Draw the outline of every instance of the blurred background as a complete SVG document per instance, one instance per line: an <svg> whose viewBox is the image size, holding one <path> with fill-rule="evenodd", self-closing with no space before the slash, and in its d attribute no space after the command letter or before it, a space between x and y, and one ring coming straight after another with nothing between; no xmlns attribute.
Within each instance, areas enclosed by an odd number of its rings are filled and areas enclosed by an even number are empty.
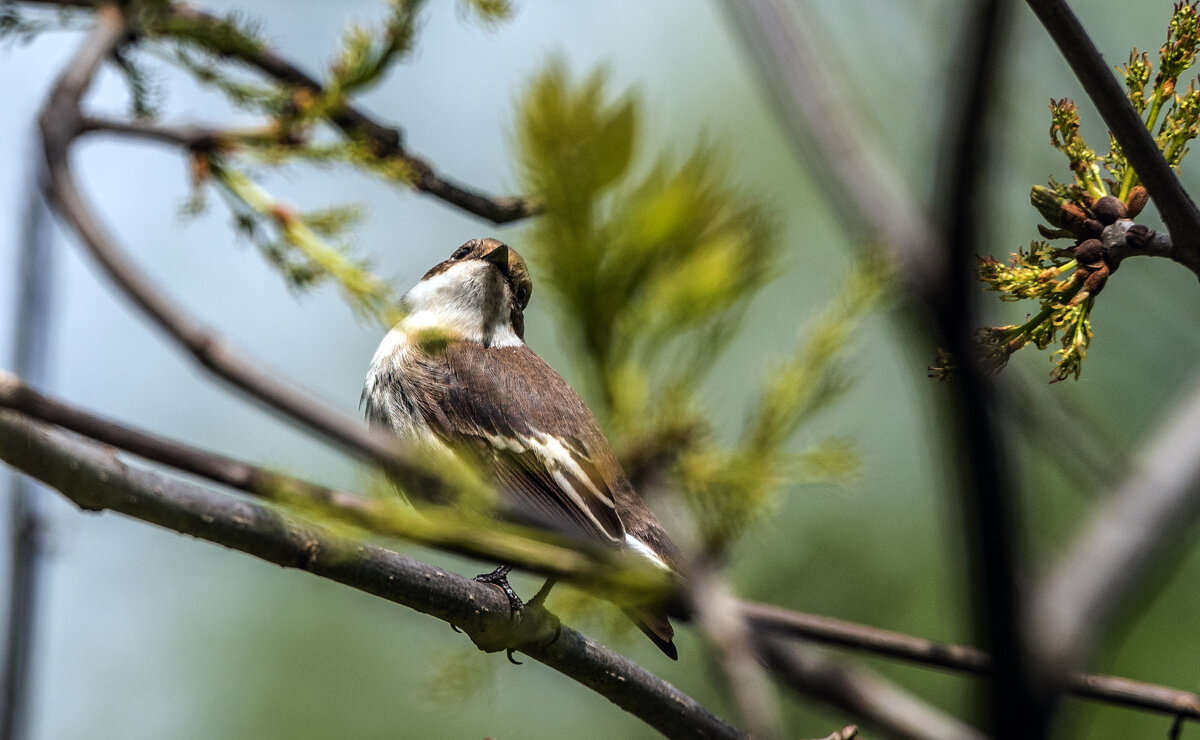
<svg viewBox="0 0 1200 740"><path fill-rule="evenodd" d="M654 732L597 695L533 662L519 667L478 651L444 624L344 587L112 514L84 514L48 491L39 497L48 525L34 661L32 738L652 737ZM735 186L766 201L782 226L785 259L775 279L749 307L745 327L708 382L712 413L734 425L764 367L792 347L805 322L832 299L856 253L823 201L822 173L805 168L721 3L670 0L518 1L513 19L493 27L471 20L453 3L434 3L425 13L414 57L361 99L367 110L405 130L409 147L453 178L498 195L518 191L511 139L516 102L529 80L557 54L577 78L605 66L615 91L632 89L645 100L644 151L685 153L702 137L726 149ZM910 331L896 301L885 301L854 341L849 393L796 436L797 449L832 434L853 440L862 461L858 475L839 485L790 487L734 553L729 572L740 595L940 640L969 641L962 546L937 409L938 385L925 377L935 349ZM1049 354L1023 349L1005 371L1017 384L1012 465L1020 482L1030 551L1040 562L1053 552L1191 376L1200 354L1200 292L1188 271L1164 260L1130 260L1109 284L1093 315L1096 335L1080 381L1048 385ZM189 194L186 161L160 146L92 138L77 147L77 170L105 220L142 266L189 309L245 350L352 414L380 330L356 319L331 287L297 296L232 230L219 202L195 220L178 215ZM132 309L56 226L50 392L112 418L334 485L362 486L363 470L208 379ZM937 204L938 134L946 107L956 101L953 50L960 3L900 0L868 4L804 2L800 14L827 43L846 90L916 191ZM1050 97L1080 100L1088 141L1102 149L1106 131L1043 30L1021 5L1007 50L988 187L987 247L1000 258L1037 237L1028 188L1067 169L1048 141ZM275 194L303 208L356 200L368 208L356 242L385 275L405 287L468 238L492 235L521 250L523 225L496 228L419 194L336 169L292 168L265 179ZM78 32L56 32L0 50L5 105L0 124L0 358L9 363L21 212L31 183L35 115L55 75L79 42ZM1200 547L1180 551L1116 628L1092 669L1199 691ZM258 19L277 48L313 71L324 66L347 20L378 17L378 3L275 1L205 4L214 11L237 7ZM1132 45L1153 51L1161 44L1172 2L1078 1L1075 8L1110 63L1123 62ZM609 631L602 617L583 626L728 718L732 717L701 644L687 627L681 630L679 663L670 663L636 634ZM1164 736L1171 719L1072 699L1064 704L1069 736L1093 738ZM970 718L975 679L881 661L865 661L941 707ZM164 75L164 118L228 124L251 121L181 75ZM537 292L527 316L528 342L570 381L573 360ZM789 727L804 736L825 735L847 719L785 696ZM94 110L123 114L127 96L122 82L106 72L88 102ZM491 566L407 547L415 555L472 575ZM988 301L993 323L1015 323L1029 307ZM1055 442L1079 434L1091 458ZM1184 160L1183 183L1195 190L1197 163Z"/></svg>

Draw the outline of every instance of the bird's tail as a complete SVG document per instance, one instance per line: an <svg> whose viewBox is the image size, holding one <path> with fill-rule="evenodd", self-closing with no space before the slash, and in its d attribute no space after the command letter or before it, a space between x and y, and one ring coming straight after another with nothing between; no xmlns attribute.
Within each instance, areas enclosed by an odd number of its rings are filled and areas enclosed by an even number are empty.
<svg viewBox="0 0 1200 740"><path fill-rule="evenodd" d="M672 660L678 660L678 652L673 643L674 630L666 614L662 612L646 608L628 608L624 610L639 628L658 648Z"/></svg>

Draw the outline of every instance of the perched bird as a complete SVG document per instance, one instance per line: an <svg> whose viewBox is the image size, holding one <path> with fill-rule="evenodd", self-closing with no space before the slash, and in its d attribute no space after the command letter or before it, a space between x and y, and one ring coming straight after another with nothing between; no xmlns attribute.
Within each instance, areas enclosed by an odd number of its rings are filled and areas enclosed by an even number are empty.
<svg viewBox="0 0 1200 740"><path fill-rule="evenodd" d="M495 238L471 240L429 271L401 300L406 315L385 337L372 360L363 393L368 419L410 443L444 445L479 464L500 491L502 514L517 521L570 536L630 549L676 575L682 571L681 554L652 512L633 489L595 417L577 393L524 342L524 312L533 288L527 267L517 252ZM672 659L677 659L672 627L664 612L632 608L626 611L653 642ZM507 565L479 579L502 586L518 608L520 603L506 583Z"/></svg>

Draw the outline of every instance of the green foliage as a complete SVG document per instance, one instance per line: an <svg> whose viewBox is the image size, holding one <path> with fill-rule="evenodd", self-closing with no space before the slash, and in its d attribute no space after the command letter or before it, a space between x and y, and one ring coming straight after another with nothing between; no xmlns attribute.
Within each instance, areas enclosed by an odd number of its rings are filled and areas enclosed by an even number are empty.
<svg viewBox="0 0 1200 740"><path fill-rule="evenodd" d="M1005 301L1029 299L1040 301L1040 311L1021 325L982 328L979 334L982 357L996 371L1004 366L1013 352L1030 343L1043 350L1057 340L1062 347L1055 352L1052 382L1079 377L1092 334L1090 312L1108 277L1118 266L1099 240L1105 226L1119 219L1136 217L1147 201L1147 195L1119 144L1110 136L1109 153L1099 157L1081 136L1079 111L1073 100L1051 100L1051 144L1066 156L1073 178L1065 185L1050 178L1047 186L1033 186L1030 201L1050 226L1038 226L1042 236L1051 239L1070 238L1076 245L1058 250L1043 242L1034 242L1029 252L1017 252L1008 265L991 258L980 258L978 276ZM1148 92L1153 67L1147 54L1133 49L1126 64L1119 68L1132 104L1141 115L1169 165L1176 168L1188 151L1188 142L1200 135L1200 89L1191 82L1183 94L1175 94L1179 76L1194 64L1200 44L1200 16L1197 2L1176 4L1168 27L1166 43L1160 49L1158 72ZM930 376L947 378L954 360L941 354Z"/></svg>
<svg viewBox="0 0 1200 740"><path fill-rule="evenodd" d="M704 545L716 550L727 548L766 508L781 483L824 466L823 473L848 466L845 446L802 458L785 451L797 427L832 399L845 384L836 362L863 311L872 304L881 283L877 270L855 274L843 300L811 331L806 342L769 374L737 441L724 447L700 403L699 386L738 326L747 301L777 273L780 263L777 231L764 206L730 188L717 147L701 143L677 165L667 157L638 168L635 160L642 106L632 95L609 97L602 71L573 84L561 62L554 62L530 84L519 110L516 134L524 186L544 204L544 214L531 225L526 241L532 264L561 307L563 334L576 342L583 356L585 379L598 393L617 447L635 448L630 473L638 479L643 465L664 467L692 507Z"/></svg>
<svg viewBox="0 0 1200 740"><path fill-rule="evenodd" d="M276 266L290 285L297 289L306 289L329 279L337 284L351 307L361 316L372 318L389 327L398 320L398 296L393 287L374 276L366 262L349 257L345 248L329 245L323 237L339 235L358 218L358 209L344 206L307 213L299 212L278 201L263 188L219 157L213 156L206 161L207 170L234 212L237 229L256 244L267 259Z"/></svg>
<svg viewBox="0 0 1200 740"><path fill-rule="evenodd" d="M338 101L346 94L361 90L378 81L393 61L403 57L411 51L415 37L417 15L426 0L388 0L389 14L384 24L375 24L377 31L371 26L351 25L343 36L341 47L330 66L325 88L330 101Z"/></svg>

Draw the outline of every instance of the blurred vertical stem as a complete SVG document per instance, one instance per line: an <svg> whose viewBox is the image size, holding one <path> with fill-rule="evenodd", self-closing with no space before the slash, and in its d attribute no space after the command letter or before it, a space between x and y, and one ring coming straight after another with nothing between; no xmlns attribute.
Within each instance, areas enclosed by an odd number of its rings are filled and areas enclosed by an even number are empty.
<svg viewBox="0 0 1200 740"><path fill-rule="evenodd" d="M14 472L11 477L10 526L10 581L4 657L3 691L0 695L0 740L15 740L27 736L27 721L32 685L31 660L34 637L41 533L43 526L30 479ZM47 376L52 268L49 213L35 175L31 174L26 192L17 277L19 284L14 326L13 370L33 385L44 385Z"/></svg>

